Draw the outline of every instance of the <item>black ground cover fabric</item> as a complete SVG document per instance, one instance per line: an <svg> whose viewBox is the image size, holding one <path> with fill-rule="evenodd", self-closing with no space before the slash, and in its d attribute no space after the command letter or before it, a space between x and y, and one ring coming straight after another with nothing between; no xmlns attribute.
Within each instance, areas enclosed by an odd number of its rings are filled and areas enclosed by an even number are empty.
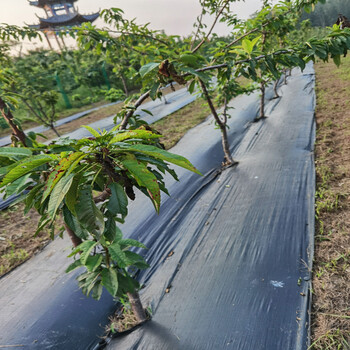
<svg viewBox="0 0 350 350"><path fill-rule="evenodd" d="M313 153L314 131L314 76L312 68L308 67L303 73L297 71L280 90L282 98L269 101L267 108L267 119L252 124L257 112L257 95L243 96L234 100L230 128L230 142L234 156L239 162L238 166L221 171L222 151L219 131L215 130L211 119L191 130L172 151L189 158L204 175L200 176L178 169L180 182L168 181L171 197L164 197L160 215L155 214L151 203L142 198L131 204L127 221L122 228L124 234L139 239L150 249L143 252L151 267L138 276L145 286L140 293L144 304L151 306L153 313L152 320L129 335L112 340L107 349L175 349L224 349L257 350L307 349L310 298L309 294L314 226L314 172ZM29 349L90 349L96 344L114 307L113 300L105 293L100 303L85 298L77 288L73 275L64 275L63 271L69 262L65 256L69 254L68 241L59 241L51 244L39 255L0 280L0 306L2 310L0 344L23 344Z"/></svg>

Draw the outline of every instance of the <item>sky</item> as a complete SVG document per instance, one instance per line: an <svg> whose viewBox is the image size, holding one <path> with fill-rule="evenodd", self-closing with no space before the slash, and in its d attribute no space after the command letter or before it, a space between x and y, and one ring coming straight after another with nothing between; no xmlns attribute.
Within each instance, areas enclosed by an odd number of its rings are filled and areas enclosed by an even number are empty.
<svg viewBox="0 0 350 350"><path fill-rule="evenodd" d="M125 16L130 19L137 18L137 23L143 24L150 22L151 29L163 29L168 34L174 34L183 36L190 35L196 18L200 12L199 0L80 0L75 3L80 13L85 14L96 12L100 9L115 7L123 9ZM28 0L0 0L1 4L0 19L0 23L4 23L13 24L21 26L27 24L34 24L38 23L37 15L45 18L44 10L29 5ZM237 13L240 18L247 18L251 14L261 7L261 0L245 0L245 2L238 2L231 5L232 10ZM217 29L218 34L226 34L222 26L218 26ZM99 28L103 26L102 20L98 19L95 23Z"/></svg>

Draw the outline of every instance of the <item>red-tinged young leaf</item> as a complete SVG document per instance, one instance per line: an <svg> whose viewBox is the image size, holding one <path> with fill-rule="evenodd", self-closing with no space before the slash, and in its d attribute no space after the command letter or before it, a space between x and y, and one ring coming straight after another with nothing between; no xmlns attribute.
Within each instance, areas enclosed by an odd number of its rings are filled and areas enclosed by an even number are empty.
<svg viewBox="0 0 350 350"><path fill-rule="evenodd" d="M60 179L66 174L66 173L69 169L68 174L73 170L72 167L74 167L78 164L80 160L87 156L87 155L82 152L75 152L68 156L68 158L61 159L61 160L54 169L49 176L46 183L47 184L42 198L42 203L48 197L55 186Z"/></svg>

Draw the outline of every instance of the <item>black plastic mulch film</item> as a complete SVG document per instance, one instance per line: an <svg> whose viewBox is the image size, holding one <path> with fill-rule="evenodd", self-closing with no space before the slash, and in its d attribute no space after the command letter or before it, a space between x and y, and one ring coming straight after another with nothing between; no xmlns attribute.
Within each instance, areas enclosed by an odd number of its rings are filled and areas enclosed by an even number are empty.
<svg viewBox="0 0 350 350"><path fill-rule="evenodd" d="M269 101L267 105L267 119L252 124L258 109L257 94L242 96L234 100L229 132L233 155L240 165L220 171L222 156L220 135L209 120L192 129L172 151L187 156L204 175L203 178L179 168L180 183L168 181L171 197L164 196L160 216L156 215L152 206L145 198L130 204L130 215L122 228L124 233L141 241L150 248L144 254L151 268L141 273L139 279L146 286L141 291L141 299L153 310L152 320L127 335L108 340L107 350L145 349L154 350L167 349L202 350L227 349L250 350L306 350L308 346L309 314L314 227L314 161L313 157L315 92L314 87L314 71L309 65L302 73L296 70L288 80L288 84L280 87L281 98ZM30 349L57 349L82 350L103 348L105 344L97 345L115 305L105 291L100 302L84 297L78 289L73 275L63 273L69 251L67 241L50 244L48 249L0 280L0 306L2 310L0 344L18 344Z"/></svg>

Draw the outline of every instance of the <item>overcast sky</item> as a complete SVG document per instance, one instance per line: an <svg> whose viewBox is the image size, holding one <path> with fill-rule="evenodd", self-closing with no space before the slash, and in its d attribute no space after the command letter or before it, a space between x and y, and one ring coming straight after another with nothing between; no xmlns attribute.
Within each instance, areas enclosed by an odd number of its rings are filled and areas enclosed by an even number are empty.
<svg viewBox="0 0 350 350"><path fill-rule="evenodd" d="M198 0L78 0L76 5L82 14L95 12L101 9L115 7L123 9L127 18L137 18L137 22L141 24L151 22L151 29L164 29L167 34L175 34L183 36L191 34L193 24L200 11ZM1 5L0 18L0 23L4 23L20 25L39 23L36 15L46 17L43 10L29 5L28 0L0 0ZM261 0L247 0L244 2L238 2L232 5L232 11L236 12L241 18L246 18L261 6ZM217 27L218 34L225 34L222 27ZM98 26L104 25L100 19L95 22Z"/></svg>

